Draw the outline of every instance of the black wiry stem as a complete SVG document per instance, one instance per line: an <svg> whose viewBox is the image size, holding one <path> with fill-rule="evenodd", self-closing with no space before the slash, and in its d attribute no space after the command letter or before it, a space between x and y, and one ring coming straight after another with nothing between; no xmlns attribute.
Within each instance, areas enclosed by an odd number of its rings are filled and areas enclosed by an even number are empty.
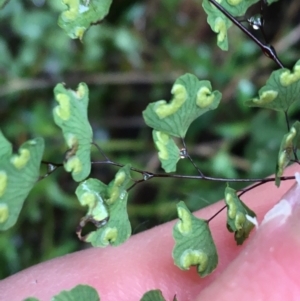
<svg viewBox="0 0 300 301"><path fill-rule="evenodd" d="M212 216L207 220L207 224L208 223L212 220L224 210L227 206L226 204L225 206L224 206L219 210Z"/></svg>
<svg viewBox="0 0 300 301"><path fill-rule="evenodd" d="M185 175L179 174L159 173L155 173L131 167L130 170L137 173L142 174L143 178L139 180L135 180L135 184L132 186L135 186L140 183L150 180L153 178L177 178L191 180L200 180L220 182L243 183L248 183L261 182L265 183L275 181L275 178L250 178L246 179L236 178L230 178L212 177L203 175ZM90 164L102 165L100 164L106 165L110 165L122 168L126 165L109 160L102 161L94 161ZM49 172L45 176L41 177L41 180L55 171L58 167L62 167L64 163L55 163L46 161L42 161L43 164L52 165L55 167ZM283 176L279 179L283 181L295 179L295 176Z"/></svg>
<svg viewBox="0 0 300 301"><path fill-rule="evenodd" d="M191 175L171 174L167 173L155 173L131 167L130 170L137 173L142 174L143 178L138 180L134 180L134 183L126 190L128 191L135 187L138 184L152 179L153 178L175 178L195 180L200 180L222 182L240 182L248 183L259 182L259 185L269 182L274 182L276 178L259 178L247 179L233 178L229 179L227 178L213 177L205 176L196 165L188 154L185 141L182 137L182 142L187 156L193 165L196 169L200 175L195 176ZM125 166L125 165L110 160L104 153L100 147L96 144L94 144L101 153L106 160L98 161L94 161L90 164L105 164L119 167L121 168ZM280 179L283 181L288 180L292 180L296 178L293 176L282 176ZM246 191L248 191L257 186L253 185Z"/></svg>
<svg viewBox="0 0 300 301"><path fill-rule="evenodd" d="M188 152L184 138L180 138L182 139L183 148L184 146L185 156L187 157L194 167L198 172L199 173L200 177L205 178L204 174L201 171L194 162L188 153Z"/></svg>
<svg viewBox="0 0 300 301"><path fill-rule="evenodd" d="M244 194L247 192L248 192L253 189L262 185L266 183L267 182L262 181L260 182L259 182L249 187L242 189L242 190L238 195L239 198Z"/></svg>
<svg viewBox="0 0 300 301"><path fill-rule="evenodd" d="M286 111L284 111L285 119L287 126L287 130L289 133L290 129L290 124L288 116L288 112Z"/></svg>
<svg viewBox="0 0 300 301"><path fill-rule="evenodd" d="M105 161L110 161L110 160L106 155L102 149L94 142L92 142L92 145L94 145L105 159L107 160Z"/></svg>
<svg viewBox="0 0 300 301"><path fill-rule="evenodd" d="M190 175L175 174L161 173L155 173L138 169L131 167L131 171L139 173L143 175L147 175L147 177L137 181L139 183L144 182L153 178L175 178L195 180L201 180L221 182L245 183L262 182L266 183L269 182L275 181L275 178L255 178L251 179L229 178L213 177L197 175L198 176ZM124 167L125 165L116 162L110 161L95 161L91 163L94 164L106 164L119 167ZM295 176L284 176L279 178L284 181L287 180L291 180L295 179Z"/></svg>
<svg viewBox="0 0 300 301"><path fill-rule="evenodd" d="M215 0L209 0L209 2L213 4L219 10L229 19L239 28L251 39L259 46L264 54L275 62L280 68L284 68L283 64L282 64L277 55L275 50L272 46L263 44L260 40L259 40L240 22L234 17Z"/></svg>

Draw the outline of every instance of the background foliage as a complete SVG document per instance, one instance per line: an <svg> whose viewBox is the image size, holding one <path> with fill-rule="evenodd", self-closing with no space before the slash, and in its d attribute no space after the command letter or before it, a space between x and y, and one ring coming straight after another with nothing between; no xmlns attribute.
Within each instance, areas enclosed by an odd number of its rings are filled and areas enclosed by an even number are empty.
<svg viewBox="0 0 300 301"><path fill-rule="evenodd" d="M209 27L200 1L186 0L143 1L125 0L114 0L109 15L101 25L92 27L86 34L83 41L71 40L57 25L58 16L63 8L59 1L31 0L11 0L0 12L0 127L16 149L26 140L39 136L46 137L45 161L62 162L66 149L60 129L53 123L51 110L54 106L53 88L59 81L74 89L79 82L87 82L90 90L89 119L93 128L95 140L112 159L121 163L130 163L135 167L156 172L160 169L151 136L151 129L145 126L141 114L149 102L170 98L170 89L175 79L186 72L193 73L200 79L210 79L213 87L224 93L219 109L205 114L201 120L194 122L186 137L189 151L198 166L207 175L225 177L262 177L274 172L274 162L286 127L283 116L271 111L247 108L242 102L255 95L273 69L277 67L251 42L236 28L232 27L229 32L229 52L223 52L215 45L216 37ZM27 199L17 224L12 229L0 234L0 279L41 261L87 247L76 238L75 229L80 219L85 213L75 196L76 183L62 169L38 183ZM176 217L176 203L182 198L192 211L206 206L223 197L224 183L203 182L174 179L155 179L138 186L130 192L128 204L129 215L134 234ZM266 15L266 33L286 67L291 67L299 57L300 27L298 23L300 8L299 1L286 0L273 3ZM92 175L107 183L113 178L116 168L103 166L93 166ZM195 170L188 162L182 161L179 165L178 173L195 175ZM299 117L299 110L294 108L291 119ZM248 16L259 12L259 6L254 6ZM94 160L102 158L95 148L93 152Z"/></svg>

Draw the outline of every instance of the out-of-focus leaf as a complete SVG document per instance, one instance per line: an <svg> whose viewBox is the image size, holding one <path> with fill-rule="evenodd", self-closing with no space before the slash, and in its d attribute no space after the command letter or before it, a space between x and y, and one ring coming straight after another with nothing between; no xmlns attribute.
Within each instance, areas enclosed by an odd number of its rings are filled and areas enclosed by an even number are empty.
<svg viewBox="0 0 300 301"><path fill-rule="evenodd" d="M232 22L217 8L211 3L207 0L203 0L202 5L204 9L208 16L207 21L213 31L217 33L217 45L223 50L228 50L228 46L227 31L232 24ZM226 1L218 1L222 6L228 12L235 17L238 16L243 16L249 7L260 0L246 0L248 1L240 0L228 0Z"/></svg>
<svg viewBox="0 0 300 301"><path fill-rule="evenodd" d="M59 26L64 29L71 38L75 39L77 38L82 39L85 32L91 25L100 22L108 14L109 10L112 0L63 0L63 4L67 5L67 10L60 15L58 22Z"/></svg>
<svg viewBox="0 0 300 301"><path fill-rule="evenodd" d="M212 4L207 0L203 0L202 6L207 14L207 21L213 31L217 33L217 45L223 50L228 50L228 41L227 32L230 27L231 27L232 23L229 19Z"/></svg>
<svg viewBox="0 0 300 301"><path fill-rule="evenodd" d="M216 124L213 129L214 132L224 138L229 139L236 139L240 138L244 136L249 132L249 128L250 126L248 121L239 121L237 122L228 123L222 124Z"/></svg>
<svg viewBox="0 0 300 301"><path fill-rule="evenodd" d="M221 149L211 158L212 170L216 175L229 178L233 178L237 176L237 173L233 165L232 160L228 152L222 149Z"/></svg>
<svg viewBox="0 0 300 301"><path fill-rule="evenodd" d="M0 9L1 9L11 0L0 0Z"/></svg>

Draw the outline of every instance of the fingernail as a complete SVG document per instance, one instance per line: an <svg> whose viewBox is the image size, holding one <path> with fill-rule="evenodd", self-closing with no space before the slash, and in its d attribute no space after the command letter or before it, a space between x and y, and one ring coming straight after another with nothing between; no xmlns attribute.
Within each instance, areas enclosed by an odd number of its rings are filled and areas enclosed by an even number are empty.
<svg viewBox="0 0 300 301"><path fill-rule="evenodd" d="M295 173L296 182L277 204L266 213L260 227L262 227L268 224L276 222L277 227L284 225L292 215L294 213L298 215L300 208L300 173ZM300 223L300 218L299 221Z"/></svg>

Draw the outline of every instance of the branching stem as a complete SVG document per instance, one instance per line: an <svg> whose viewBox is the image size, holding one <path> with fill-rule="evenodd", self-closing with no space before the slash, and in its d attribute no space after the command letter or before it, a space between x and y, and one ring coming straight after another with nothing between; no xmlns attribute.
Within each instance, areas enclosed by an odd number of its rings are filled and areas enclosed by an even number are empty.
<svg viewBox="0 0 300 301"><path fill-rule="evenodd" d="M130 189L138 184L152 179L153 178L176 178L192 180L202 180L220 182L243 183L247 183L260 182L262 184L269 182L275 181L275 177L269 178L250 178L246 179L236 178L229 178L213 177L202 175L185 175L179 174L159 173L155 173L131 167L131 171L141 174L144 178L135 181L135 183ZM103 164L104 165L109 165L116 166L121 168L126 165L109 160L104 160L100 161L94 161L90 163L99 165ZM51 171L46 174L46 176L41 177L41 180L52 173L58 168L64 165L61 163L55 163L46 161L42 161L43 165L44 164L50 165L54 167ZM283 176L279 178L283 181L295 179L295 176ZM250 190L255 187L252 186L248 188Z"/></svg>
<svg viewBox="0 0 300 301"><path fill-rule="evenodd" d="M228 178L214 177L198 175L185 175L179 174L159 173L155 173L138 169L131 167L131 171L139 173L143 175L145 174L148 176L144 178L135 182L139 183L144 182L153 178L177 178L195 180L201 180L221 182L231 182L235 183L237 182L241 183L242 182L246 183L261 182L265 183L275 181L275 178L255 178L251 179L251 178L246 179L236 178ZM124 167L124 165L116 162L110 161L95 161L91 163L94 164L106 164L115 166L120 167ZM280 178L280 179L284 181L287 180L291 180L295 179L295 176L284 176Z"/></svg>

